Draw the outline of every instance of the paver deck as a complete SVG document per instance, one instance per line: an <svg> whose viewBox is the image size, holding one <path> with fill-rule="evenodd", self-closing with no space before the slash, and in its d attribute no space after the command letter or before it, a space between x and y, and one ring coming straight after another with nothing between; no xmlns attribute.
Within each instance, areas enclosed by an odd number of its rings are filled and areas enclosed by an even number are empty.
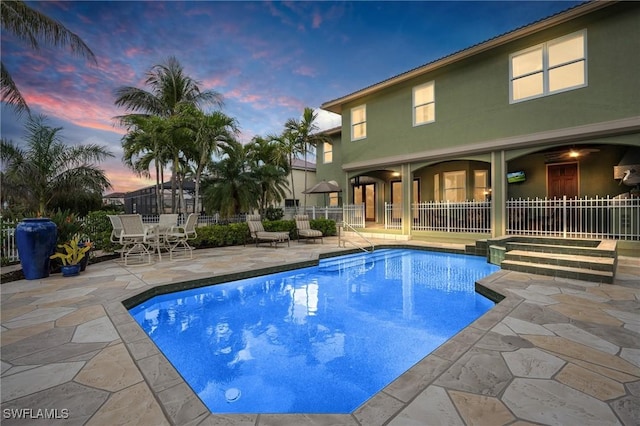
<svg viewBox="0 0 640 426"><path fill-rule="evenodd" d="M125 267L114 260L90 265L79 277L67 278L56 275L40 280L10 282L1 285L1 378L2 424L93 425L366 425L512 425L539 424L562 425L638 425L640 417L640 258L620 257L614 284L601 284L501 270L482 281L483 286L506 297L498 305L444 344L349 415L294 414L290 415L212 415L127 312L121 301L156 286L282 265L317 260L319 253L340 251L334 238L325 238L324 244L297 244L276 248L246 246L196 250L192 262L164 260L150 265ZM405 241L398 243L424 246L428 243ZM374 242L389 245L395 242L386 240Z"/></svg>

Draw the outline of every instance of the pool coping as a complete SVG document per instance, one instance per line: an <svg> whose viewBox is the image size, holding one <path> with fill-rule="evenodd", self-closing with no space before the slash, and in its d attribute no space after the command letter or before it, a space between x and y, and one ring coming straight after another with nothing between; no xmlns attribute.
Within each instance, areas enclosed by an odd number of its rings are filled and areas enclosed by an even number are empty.
<svg viewBox="0 0 640 426"><path fill-rule="evenodd" d="M131 295L105 305L105 310L152 392L172 424L198 424L208 417L224 419L232 424L252 424L260 418L260 424L268 424L271 419L276 425L280 420L289 419L294 425L301 415L321 424L357 425L379 423L384 416L389 422L422 393L445 371L449 368L495 325L503 319L524 299L510 295L506 297L501 293L499 287L492 288L492 283L504 275L505 271L499 270L475 282L475 291L495 302L495 306L461 330L362 404L349 414L323 414L307 413L275 414L267 413L253 414L211 413L185 380L130 314L129 310L154 296L242 279L319 265L321 259L359 253L359 248L320 253L316 259L251 270L168 284L160 284L144 291L132 290ZM379 244L376 249L412 249L484 257L464 252L459 249L443 247L417 246L409 244ZM386 414L380 411L382 407L394 407L393 411ZM153 358L153 363L144 362ZM376 419L370 423L366 419Z"/></svg>

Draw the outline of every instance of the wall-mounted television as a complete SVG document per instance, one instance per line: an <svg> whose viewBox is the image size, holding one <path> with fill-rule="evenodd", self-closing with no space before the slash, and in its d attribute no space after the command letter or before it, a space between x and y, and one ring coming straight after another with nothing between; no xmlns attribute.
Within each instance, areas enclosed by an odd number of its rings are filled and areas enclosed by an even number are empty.
<svg viewBox="0 0 640 426"><path fill-rule="evenodd" d="M524 182L526 179L525 172L523 171L514 171L516 172L511 172L507 173L507 182L509 183L513 183Z"/></svg>

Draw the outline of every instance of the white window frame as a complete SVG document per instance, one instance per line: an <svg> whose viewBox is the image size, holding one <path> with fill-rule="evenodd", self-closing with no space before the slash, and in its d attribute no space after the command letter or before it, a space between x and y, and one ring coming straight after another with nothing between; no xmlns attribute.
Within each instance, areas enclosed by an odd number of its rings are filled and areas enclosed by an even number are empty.
<svg viewBox="0 0 640 426"><path fill-rule="evenodd" d="M509 98L510 104L517 103L568 91L574 90L588 86L588 77L587 30L583 29L529 48L514 53L509 56ZM576 36L581 34L583 43L583 57L549 67L549 47L562 41ZM584 83L551 91L549 88L549 72L563 67L572 65L583 62ZM542 50L542 69L525 74L513 78L513 59L536 50ZM532 76L537 74L541 74L543 78L542 92L541 93L518 99L514 99L513 86L514 81L526 77Z"/></svg>
<svg viewBox="0 0 640 426"><path fill-rule="evenodd" d="M333 162L333 157L332 153L333 149L333 144L329 142L323 142L323 164L328 164Z"/></svg>
<svg viewBox="0 0 640 426"><path fill-rule="evenodd" d="M355 141L365 139L367 136L367 121L366 108L366 104L351 108L351 141ZM354 117L355 113L360 110L364 111L363 112L363 121L354 122ZM355 137L354 134L355 134L354 130L358 126L363 126L363 135L359 137Z"/></svg>
<svg viewBox="0 0 640 426"><path fill-rule="evenodd" d="M430 82L414 87L412 91L412 101L413 109L412 107L413 119L413 127L427 124L435 122L435 81L430 81ZM420 107L425 107L429 105L433 105L433 119L419 122L417 120L416 114L416 110ZM431 87L433 95L432 99L426 102L419 104L416 103L416 92L427 87Z"/></svg>

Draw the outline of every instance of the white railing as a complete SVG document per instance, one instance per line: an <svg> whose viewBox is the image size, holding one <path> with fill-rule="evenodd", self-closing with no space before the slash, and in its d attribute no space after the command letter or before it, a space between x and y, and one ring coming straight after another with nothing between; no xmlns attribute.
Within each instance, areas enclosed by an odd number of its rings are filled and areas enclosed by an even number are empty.
<svg viewBox="0 0 640 426"><path fill-rule="evenodd" d="M596 238L630 240L640 240L640 198L579 198L569 199L565 197L561 199L528 199L508 200L506 205L507 213L507 234L520 235L531 235L554 236L566 238Z"/></svg>
<svg viewBox="0 0 640 426"><path fill-rule="evenodd" d="M1 239L1 249L2 257L4 257L10 262L18 261L19 259L18 253L15 241L15 228L5 228L1 230L2 234L0 237Z"/></svg>
<svg viewBox="0 0 640 426"><path fill-rule="evenodd" d="M351 227L356 228L365 228L365 215L364 204L354 204L352 205L344 205L342 208L343 212L343 216L342 221Z"/></svg>
<svg viewBox="0 0 640 426"><path fill-rule="evenodd" d="M342 221L343 213L343 208L338 206L332 207L327 207L307 206L306 209L303 207L288 207L284 208L284 215L283 219L292 220L294 215L299 214L304 214L308 215L310 219L318 219L322 218L336 221L337 222Z"/></svg>
<svg viewBox="0 0 640 426"><path fill-rule="evenodd" d="M467 233L491 233L491 227L490 215L491 211L491 203L488 201L479 201L447 202L432 202L414 203L412 206L413 230L428 231L460 232Z"/></svg>
<svg viewBox="0 0 640 426"><path fill-rule="evenodd" d="M384 229L402 229L402 209L401 205L388 203L385 202L384 213Z"/></svg>

